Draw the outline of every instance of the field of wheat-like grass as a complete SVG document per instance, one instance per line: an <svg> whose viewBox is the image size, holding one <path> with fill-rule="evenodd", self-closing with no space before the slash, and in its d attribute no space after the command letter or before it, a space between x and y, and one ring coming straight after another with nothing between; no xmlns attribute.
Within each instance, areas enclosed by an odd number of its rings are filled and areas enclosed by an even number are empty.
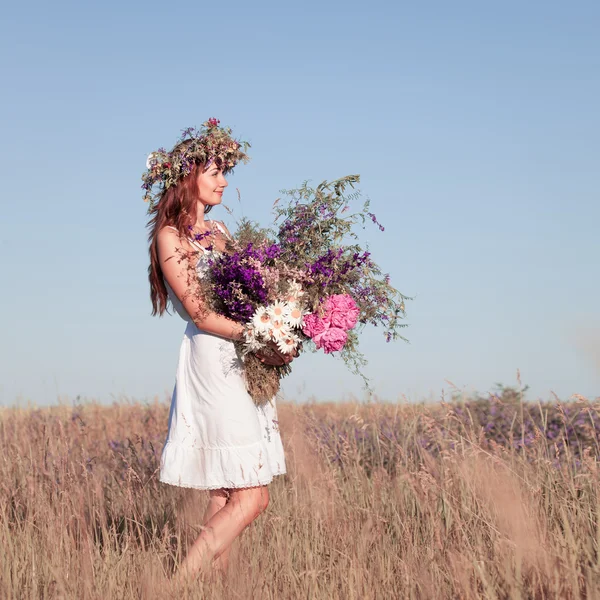
<svg viewBox="0 0 600 600"><path fill-rule="evenodd" d="M157 471L168 418L167 403L130 403L0 409L0 598L44 598L109 599L158 598L265 599L516 598L600 598L599 457L600 402L577 398L567 402L525 403L517 392L507 389L497 396L428 404L355 403L298 405L279 403L279 418L289 472L270 484L270 505L234 545L228 578L210 577L175 592L167 580L199 531L207 492L170 487L157 481Z"/></svg>

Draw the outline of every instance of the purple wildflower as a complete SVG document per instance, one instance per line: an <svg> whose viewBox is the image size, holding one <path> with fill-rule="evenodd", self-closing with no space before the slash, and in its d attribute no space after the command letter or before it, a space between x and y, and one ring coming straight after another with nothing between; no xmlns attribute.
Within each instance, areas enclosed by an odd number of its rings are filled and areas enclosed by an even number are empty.
<svg viewBox="0 0 600 600"><path fill-rule="evenodd" d="M251 264L249 259L254 259L264 263L267 253L261 249L254 249L251 243L242 251L235 252L231 255L226 254L211 262L212 271L213 287L216 296L222 303L223 313L230 318L239 322L247 322L253 315L258 306L266 303L268 297L265 282L259 270ZM277 252L271 246L271 253Z"/></svg>
<svg viewBox="0 0 600 600"><path fill-rule="evenodd" d="M381 231L385 231L385 230L384 226L379 223L377 219L375 214L370 212L366 214L371 218L372 222L376 224L380 230Z"/></svg>

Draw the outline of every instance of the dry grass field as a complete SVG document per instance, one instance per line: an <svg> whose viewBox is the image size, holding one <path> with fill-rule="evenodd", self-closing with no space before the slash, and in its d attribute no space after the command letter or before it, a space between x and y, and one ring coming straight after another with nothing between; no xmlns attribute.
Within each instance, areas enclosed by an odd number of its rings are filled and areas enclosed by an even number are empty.
<svg viewBox="0 0 600 600"><path fill-rule="evenodd" d="M416 405L380 404L279 404L279 414L289 473L270 484L271 505L235 544L228 577L199 579L185 589L172 590L167 579L198 533L207 493L170 487L157 481L157 468L168 419L167 403L60 406L45 409L5 408L0 413L0 598L99 599L161 598L260 599L521 598L600 598L600 531L598 523L600 480L598 435L600 402L579 398L568 402L528 403L510 388L494 397Z"/></svg>

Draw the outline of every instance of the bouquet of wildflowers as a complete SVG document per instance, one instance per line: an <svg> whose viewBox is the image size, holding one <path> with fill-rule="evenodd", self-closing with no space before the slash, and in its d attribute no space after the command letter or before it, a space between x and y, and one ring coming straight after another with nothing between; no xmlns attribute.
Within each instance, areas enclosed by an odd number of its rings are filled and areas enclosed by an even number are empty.
<svg viewBox="0 0 600 600"><path fill-rule="evenodd" d="M245 339L236 343L245 365L247 389L257 405L269 401L279 389L280 379L291 371L290 365L269 366L262 363L253 353L275 343L281 353L299 353L306 348L327 353L338 353L354 373L361 375L368 388L368 381L360 369L367 363L358 349L358 328L369 324L382 325L387 342L401 337L407 297L391 286L389 276L381 272L368 251L360 247L356 227L371 221L383 232L383 227L369 210L369 200L364 202L361 210L351 212L351 204L361 196L358 192L346 193L360 179L355 174L332 182L323 182L314 190L305 183L301 188L282 192L290 199L285 206L276 201L274 227L266 229L244 219L224 252L209 259L209 276L202 279L197 288L205 307L245 325Z"/></svg>

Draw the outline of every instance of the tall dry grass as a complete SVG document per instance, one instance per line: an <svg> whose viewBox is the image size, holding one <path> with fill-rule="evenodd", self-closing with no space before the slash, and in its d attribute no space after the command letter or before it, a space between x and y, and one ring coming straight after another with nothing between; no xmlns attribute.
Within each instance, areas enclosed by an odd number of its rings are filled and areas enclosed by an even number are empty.
<svg viewBox="0 0 600 600"><path fill-rule="evenodd" d="M599 475L596 450L587 442L576 447L551 445L540 427L525 447L491 440L473 416L459 422L450 405L279 405L280 422L287 453L288 474L270 484L271 505L234 546L228 579L200 580L174 594L165 581L199 531L206 500L205 492L175 488L157 482L158 462L167 424L167 404L89 405L40 409L6 408L0 414L0 598L263 598L267 599L464 598L591 598L600 597Z"/></svg>

